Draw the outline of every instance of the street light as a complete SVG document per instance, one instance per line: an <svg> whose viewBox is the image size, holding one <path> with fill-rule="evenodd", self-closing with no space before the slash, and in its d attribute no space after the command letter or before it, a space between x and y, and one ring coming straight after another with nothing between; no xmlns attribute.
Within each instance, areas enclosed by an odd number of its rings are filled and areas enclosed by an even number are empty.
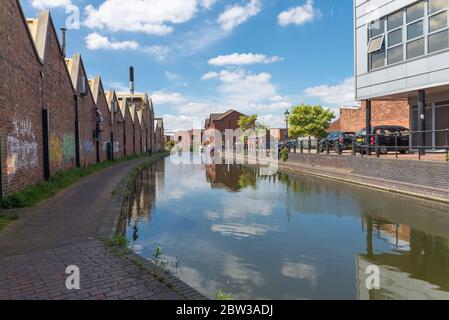
<svg viewBox="0 0 449 320"><path fill-rule="evenodd" d="M290 113L288 109L287 109L285 113L284 113L286 124L286 143L288 143L289 135L289 121Z"/></svg>

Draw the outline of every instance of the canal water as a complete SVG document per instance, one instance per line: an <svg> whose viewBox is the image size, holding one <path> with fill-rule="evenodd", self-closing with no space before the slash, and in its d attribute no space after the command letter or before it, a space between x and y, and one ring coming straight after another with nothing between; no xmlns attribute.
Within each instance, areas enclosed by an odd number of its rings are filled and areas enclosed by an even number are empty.
<svg viewBox="0 0 449 320"><path fill-rule="evenodd" d="M219 291L232 294L233 299L449 299L449 208L442 205L305 175L290 176L280 172L272 176L262 176L257 168L238 165L174 165L168 158L142 171L135 183L131 196L129 215L122 227L135 251L147 258L161 264L204 295L214 299ZM377 267L380 275L380 290L370 290L366 283L372 269L371 265ZM155 258L155 250L159 247L162 253Z"/></svg>

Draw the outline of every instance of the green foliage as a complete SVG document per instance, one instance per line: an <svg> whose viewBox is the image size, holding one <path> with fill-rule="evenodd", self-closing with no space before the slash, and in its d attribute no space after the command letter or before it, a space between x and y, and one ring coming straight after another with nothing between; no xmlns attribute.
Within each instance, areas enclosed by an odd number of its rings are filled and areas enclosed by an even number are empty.
<svg viewBox="0 0 449 320"><path fill-rule="evenodd" d="M0 215L0 232L4 230L9 223L17 219L17 217L15 216L8 216L1 214Z"/></svg>
<svg viewBox="0 0 449 320"><path fill-rule="evenodd" d="M318 105L314 106L310 105L306 105L302 104L304 105L297 106L293 108L291 115L289 119L290 126L289 133L290 136L295 138L303 136L308 136L317 137L321 138L326 136L327 132L325 130L329 128L330 122L336 117L332 111L324 109L322 106Z"/></svg>
<svg viewBox="0 0 449 320"><path fill-rule="evenodd" d="M255 128L258 116L256 115L252 115L250 116L241 116L238 121L238 125L241 130L244 131Z"/></svg>
<svg viewBox="0 0 449 320"><path fill-rule="evenodd" d="M166 141L165 146L167 150L172 150L175 145L175 142L173 141Z"/></svg>
<svg viewBox="0 0 449 320"><path fill-rule="evenodd" d="M234 299L231 293L224 293L223 290L220 289L217 293L216 296L216 300L223 301L229 301L234 300Z"/></svg>
<svg viewBox="0 0 449 320"><path fill-rule="evenodd" d="M153 254L153 258L156 260L160 259L160 258L162 255L162 250L160 246L156 246L156 247Z"/></svg>
<svg viewBox="0 0 449 320"><path fill-rule="evenodd" d="M287 148L283 148L280 152L280 159L284 162L286 162L288 160L289 154L289 150Z"/></svg>
<svg viewBox="0 0 449 320"><path fill-rule="evenodd" d="M446 156L446 161L449 162L449 153L447 153Z"/></svg>
<svg viewBox="0 0 449 320"><path fill-rule="evenodd" d="M33 186L31 186L22 191L11 194L4 198L3 203L3 207L7 209L16 208L32 207L42 201L53 197L65 188L66 188L83 178L115 164L136 159L144 156L148 157L147 153L142 155L133 155L116 160L107 162L103 162L91 165L85 168L76 168L61 172L53 176L49 181L45 181ZM157 154L152 157L157 157L161 154Z"/></svg>
<svg viewBox="0 0 449 320"><path fill-rule="evenodd" d="M129 245L129 241L125 236L121 234L118 234L113 237L109 238L105 238L103 241L106 246L110 247L125 246L127 247Z"/></svg>

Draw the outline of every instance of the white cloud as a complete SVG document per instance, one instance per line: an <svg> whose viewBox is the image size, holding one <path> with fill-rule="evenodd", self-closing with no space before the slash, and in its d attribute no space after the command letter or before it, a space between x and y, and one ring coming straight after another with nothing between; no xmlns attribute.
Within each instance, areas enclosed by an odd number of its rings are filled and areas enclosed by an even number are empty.
<svg viewBox="0 0 449 320"><path fill-rule="evenodd" d="M257 103L263 100L268 99L276 94L276 87L271 81L271 74L264 72L257 74L250 73L243 69L236 70L223 70L218 73L210 72L205 74L202 78L205 80L215 79L220 80L219 91L226 99L227 104L242 107L248 106L253 103Z"/></svg>
<svg viewBox="0 0 449 320"><path fill-rule="evenodd" d="M217 0L201 0L200 3L204 8L209 9L215 4Z"/></svg>
<svg viewBox="0 0 449 320"><path fill-rule="evenodd" d="M177 24L184 23L192 19L195 15L199 6L210 7L213 3L212 1L184 0L104 0L102 4L97 8L92 5L88 5L85 9L86 15L86 19L85 23L87 27L105 29L115 32L119 31L140 32L157 35L165 35L171 33L173 30L172 24Z"/></svg>
<svg viewBox="0 0 449 320"><path fill-rule="evenodd" d="M142 47L142 52L143 52L151 56L160 61L164 61L172 50L168 47L163 45L154 45L152 46L147 46L143 48Z"/></svg>
<svg viewBox="0 0 449 320"><path fill-rule="evenodd" d="M269 57L263 54L243 53L244 54L235 53L228 55L221 55L209 60L208 63L211 65L217 66L236 65L264 64L268 64L280 61L283 59L277 56Z"/></svg>
<svg viewBox="0 0 449 320"><path fill-rule="evenodd" d="M304 5L296 7L280 13L278 17L278 23L282 26L286 26L290 24L301 25L310 22L314 21L317 17L321 16L321 12L317 9L314 8L314 0L308 0Z"/></svg>
<svg viewBox="0 0 449 320"><path fill-rule="evenodd" d="M167 104L174 105L179 104L185 102L185 100L183 96L179 93L175 92L169 92L159 91L154 93L150 96L155 104Z"/></svg>
<svg viewBox="0 0 449 320"><path fill-rule="evenodd" d="M136 50L139 46L138 42L132 41L115 41L108 38L97 33L91 33L85 38L87 47L90 50Z"/></svg>
<svg viewBox="0 0 449 320"><path fill-rule="evenodd" d="M221 26L223 30L230 31L234 29L239 25L247 21L251 17L256 16L261 10L262 6L260 0L250 0L248 4L245 6L236 5L228 8L218 17L218 22Z"/></svg>
<svg viewBox="0 0 449 320"><path fill-rule="evenodd" d="M71 6L72 4L71 0L31 0L30 2L31 6L40 10L55 8L61 7L64 8Z"/></svg>
<svg viewBox="0 0 449 320"><path fill-rule="evenodd" d="M345 106L350 105L350 106L358 104L355 100L355 87L354 78L348 78L336 85L323 85L307 88L304 92L307 97L316 97L321 99L325 103L334 105Z"/></svg>

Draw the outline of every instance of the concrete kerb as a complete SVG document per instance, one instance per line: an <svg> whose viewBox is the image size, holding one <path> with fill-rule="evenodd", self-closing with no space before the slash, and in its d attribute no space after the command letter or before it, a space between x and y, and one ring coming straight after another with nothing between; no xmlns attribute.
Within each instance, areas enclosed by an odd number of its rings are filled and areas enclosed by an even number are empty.
<svg viewBox="0 0 449 320"><path fill-rule="evenodd" d="M129 205L129 196L135 180L137 173L154 163L163 159L169 155L169 153L162 153L157 156L149 159L144 159L136 164L122 180L118 184L113 195L109 204L102 223L96 236L101 240L109 238L113 238L119 234L120 220L128 215ZM155 279L163 283L172 290L182 296L187 300L207 300L209 299L193 288L166 270L136 253L131 250L126 250L121 257L130 261L140 269L146 272Z"/></svg>

